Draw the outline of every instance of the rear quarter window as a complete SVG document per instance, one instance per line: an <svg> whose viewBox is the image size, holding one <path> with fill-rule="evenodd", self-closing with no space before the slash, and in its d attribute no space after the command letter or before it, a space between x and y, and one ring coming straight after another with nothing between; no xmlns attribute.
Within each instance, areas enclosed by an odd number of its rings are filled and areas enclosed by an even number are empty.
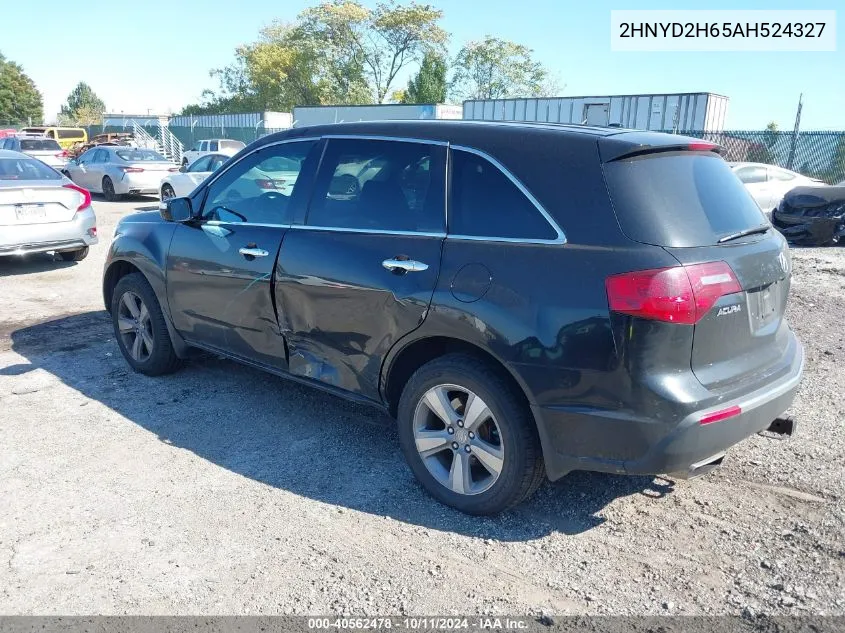
<svg viewBox="0 0 845 633"><path fill-rule="evenodd" d="M603 169L616 216L623 231L629 238L640 242L669 247L689 247L715 245L721 237L766 224L766 219L754 200L724 160L716 154L700 152L674 152L662 154L651 154L605 163Z"/></svg>

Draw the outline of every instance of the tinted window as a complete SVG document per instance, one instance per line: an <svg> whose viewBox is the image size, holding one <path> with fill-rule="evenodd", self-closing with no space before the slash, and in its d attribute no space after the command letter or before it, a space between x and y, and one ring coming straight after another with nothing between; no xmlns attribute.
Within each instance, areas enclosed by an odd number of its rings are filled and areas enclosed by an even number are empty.
<svg viewBox="0 0 845 633"><path fill-rule="evenodd" d="M237 162L210 186L204 208L204 218L211 220L273 224L288 224L291 220L290 201L295 192L299 191L296 186L300 179L304 164L310 152L315 146L314 140L275 145L253 153ZM282 171L275 170L281 159L289 169Z"/></svg>
<svg viewBox="0 0 845 633"><path fill-rule="evenodd" d="M736 175L743 183L747 184L765 182L767 178L766 173L766 167L751 166L753 167L742 167L735 171Z"/></svg>
<svg viewBox="0 0 845 633"><path fill-rule="evenodd" d="M135 162L140 161L167 161L167 159L159 153L152 150L140 149L133 149L131 150L124 150L116 151L115 154L121 159L125 161Z"/></svg>
<svg viewBox="0 0 845 633"><path fill-rule="evenodd" d="M401 231L440 232L444 231L444 215L445 147L410 142L346 139L333 139L329 143L324 156L308 216L308 225L344 228Z"/></svg>
<svg viewBox="0 0 845 633"><path fill-rule="evenodd" d="M88 163L92 162L97 150L92 149L85 152L77 159L77 163Z"/></svg>
<svg viewBox="0 0 845 633"><path fill-rule="evenodd" d="M207 151L208 143L207 141L202 141L200 145L200 151Z"/></svg>
<svg viewBox="0 0 845 633"><path fill-rule="evenodd" d="M604 164L604 171L612 201L620 226L627 236L637 241L664 246L683 247L713 245L722 237L735 232L763 225L766 220L756 203L725 162L717 155L690 153L653 154Z"/></svg>
<svg viewBox="0 0 845 633"><path fill-rule="evenodd" d="M55 140L47 139L23 139L20 141L21 151L45 151L52 150L61 151L61 148Z"/></svg>
<svg viewBox="0 0 845 633"><path fill-rule="evenodd" d="M481 237L554 240L559 236L528 197L521 191L519 187L496 166L484 158L469 152L453 150L451 157L452 172L451 177L451 193L449 209L449 234Z"/></svg>
<svg viewBox="0 0 845 633"><path fill-rule="evenodd" d="M775 168L769 168L769 178L775 180L782 181L786 181L793 180L796 176L795 174L786 170Z"/></svg>
<svg viewBox="0 0 845 633"><path fill-rule="evenodd" d="M209 144L209 151L214 151L214 152L218 151L218 142L216 141L210 141Z"/></svg>
<svg viewBox="0 0 845 633"><path fill-rule="evenodd" d="M81 139L85 136L81 130L62 129L57 130L58 134L58 138L62 139L73 138L77 138Z"/></svg>
<svg viewBox="0 0 845 633"><path fill-rule="evenodd" d="M61 175L41 162L33 159L0 158L0 180L57 180L61 179Z"/></svg>
<svg viewBox="0 0 845 633"><path fill-rule="evenodd" d="M108 153L104 150L97 150L96 154L95 154L93 162L96 163L103 163L108 162Z"/></svg>
<svg viewBox="0 0 845 633"><path fill-rule="evenodd" d="M187 171L190 172L205 172L210 170L208 168L211 161L211 156L206 156L197 160L191 164Z"/></svg>

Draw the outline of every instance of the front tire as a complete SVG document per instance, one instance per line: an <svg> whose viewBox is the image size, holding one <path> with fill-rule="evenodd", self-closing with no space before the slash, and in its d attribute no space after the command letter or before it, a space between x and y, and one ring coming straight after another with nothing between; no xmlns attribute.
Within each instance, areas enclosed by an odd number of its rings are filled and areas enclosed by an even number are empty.
<svg viewBox="0 0 845 633"><path fill-rule="evenodd" d="M415 372L403 390L398 409L398 428L401 447L413 473L430 494L443 503L468 514L487 515L499 513L520 503L532 495L546 477L539 439L532 415L523 395L491 364L475 357L462 354L451 354L427 363Z"/></svg>
<svg viewBox="0 0 845 633"><path fill-rule="evenodd" d="M182 362L175 353L161 308L153 290L144 276L140 273L132 273L121 278L113 291L111 306L111 313L115 335L122 354L133 370L151 376L158 376L174 372L181 367Z"/></svg>
<svg viewBox="0 0 845 633"><path fill-rule="evenodd" d="M86 247L79 249L71 251L64 251L59 253L62 260L70 262L77 262L81 261L85 259L89 253L89 247Z"/></svg>

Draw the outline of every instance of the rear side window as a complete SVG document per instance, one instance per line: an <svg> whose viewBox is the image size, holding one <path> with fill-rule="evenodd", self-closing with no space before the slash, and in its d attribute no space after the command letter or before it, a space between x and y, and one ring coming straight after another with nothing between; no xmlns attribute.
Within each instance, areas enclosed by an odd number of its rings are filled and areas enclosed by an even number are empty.
<svg viewBox="0 0 845 633"><path fill-rule="evenodd" d="M451 192L449 208L449 233L453 238L462 236L494 239L499 238L533 240L553 240L557 238L557 233L535 205L512 180L495 165L486 159L473 153L460 150L451 150Z"/></svg>
<svg viewBox="0 0 845 633"><path fill-rule="evenodd" d="M58 134L58 138L62 139L77 138L81 139L84 137L84 133L80 130L64 129L57 130Z"/></svg>
<svg viewBox="0 0 845 633"><path fill-rule="evenodd" d="M0 158L0 180L61 180L61 175L40 161L33 159Z"/></svg>
<svg viewBox="0 0 845 633"><path fill-rule="evenodd" d="M21 151L47 151L52 150L61 151L61 148L55 140L45 139L23 139L20 141Z"/></svg>
<svg viewBox="0 0 845 633"><path fill-rule="evenodd" d="M308 216L308 224L314 226L380 231L398 231L443 233L444 227L445 147L414 142L354 139L331 139L328 144L322 163Z"/></svg>
<svg viewBox="0 0 845 633"><path fill-rule="evenodd" d="M214 152L219 151L218 148L218 141L210 141L209 144L209 151L213 151Z"/></svg>
<svg viewBox="0 0 845 633"><path fill-rule="evenodd" d="M604 165L604 172L614 209L621 227L627 236L636 241L668 247L687 247L715 245L721 237L765 224L765 218L754 200L723 159L717 155L708 153L677 152L662 154L647 154L642 156L609 162Z"/></svg>
<svg viewBox="0 0 845 633"><path fill-rule="evenodd" d="M245 144L242 142L234 140L220 140L220 147L223 149L241 149L245 147Z"/></svg>
<svg viewBox="0 0 845 633"><path fill-rule="evenodd" d="M751 166L747 167L742 167L736 170L736 176L745 184L749 184L766 182L767 178L766 168L759 166Z"/></svg>
<svg viewBox="0 0 845 633"><path fill-rule="evenodd" d="M781 181L789 181L795 179L796 175L794 173L781 169L770 167L769 170L769 175L770 179Z"/></svg>
<svg viewBox="0 0 845 633"><path fill-rule="evenodd" d="M115 152L120 159L133 162L140 161L168 161L165 157L155 151L140 149L135 149L131 150L123 150Z"/></svg>

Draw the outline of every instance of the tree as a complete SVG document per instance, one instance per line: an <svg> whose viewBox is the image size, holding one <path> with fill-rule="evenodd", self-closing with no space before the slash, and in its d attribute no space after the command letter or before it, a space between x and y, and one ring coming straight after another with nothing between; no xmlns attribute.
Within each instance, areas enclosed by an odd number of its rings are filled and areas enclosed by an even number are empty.
<svg viewBox="0 0 845 633"><path fill-rule="evenodd" d="M24 73L22 67L15 62L7 61L4 56L0 53L0 122L17 123L43 122L43 98L31 78Z"/></svg>
<svg viewBox="0 0 845 633"><path fill-rule="evenodd" d="M60 122L81 125L92 125L101 122L103 113L106 108L104 103L87 83L81 81L68 95L66 104L62 106L59 116Z"/></svg>
<svg viewBox="0 0 845 633"><path fill-rule="evenodd" d="M445 103L447 96L447 67L444 57L434 52L427 52L424 57L419 71L416 76L409 81L407 89L402 97L402 103Z"/></svg>
<svg viewBox="0 0 845 633"><path fill-rule="evenodd" d="M546 93L549 79L549 73L540 62L533 59L533 51L525 46L490 36L486 36L482 41L471 41L460 50L454 61L455 70L451 87L457 97L473 99L490 99L520 96L525 97L540 96Z"/></svg>
<svg viewBox="0 0 845 633"><path fill-rule="evenodd" d="M362 70L377 102L381 103L389 93L397 75L410 64L418 60L427 52L444 48L449 36L438 24L443 12L429 5L412 2L407 5L399 5L394 2L380 3L372 11L353 0L333 0L304 11L300 16L302 27L330 56L334 68L342 73L349 69L356 73Z"/></svg>

